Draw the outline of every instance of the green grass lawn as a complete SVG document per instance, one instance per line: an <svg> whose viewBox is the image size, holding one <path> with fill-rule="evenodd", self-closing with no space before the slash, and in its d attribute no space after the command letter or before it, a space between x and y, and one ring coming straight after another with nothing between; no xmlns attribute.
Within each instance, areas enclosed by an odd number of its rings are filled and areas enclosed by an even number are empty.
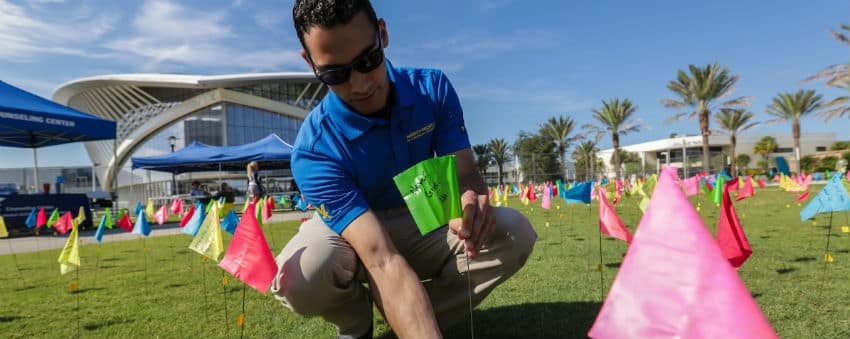
<svg viewBox="0 0 850 339"><path fill-rule="evenodd" d="M149 252L144 257L142 240L84 245L81 250L83 264L79 274L79 292L68 291L75 274L59 275L58 250L16 255L23 279L18 275L11 255L0 257L0 331L3 337L70 337L76 335L78 299L80 335L84 337L238 337L240 332L234 321L241 312L243 283L229 276L229 285L222 285L222 270L210 261L203 270L201 257L187 248L191 238L181 235L145 239ZM850 338L850 235L841 232L841 226L848 225L848 214L844 212L833 216L830 246L835 261L827 264L824 260L830 214L817 215L816 223L799 221L800 206L793 202L795 195L768 188L736 206L754 253L738 272L778 334L784 338ZM596 206L566 205L559 201L560 209L528 208L511 199L511 206L529 214L540 236L534 252L525 267L510 280L498 288L474 313L476 338L584 338L589 329L614 278L627 246L623 241L602 238L604 285L597 270L600 245ZM245 335L249 337L328 338L334 335L333 327L316 318L308 319L290 313L273 298L248 288L246 295ZM276 255L297 229L297 222L284 222L264 228ZM626 200L616 208L632 232L640 217L636 200ZM716 227L717 207L703 202L700 212L713 234ZM376 312L376 337L394 337ZM469 338L468 322L445 334L452 338Z"/></svg>

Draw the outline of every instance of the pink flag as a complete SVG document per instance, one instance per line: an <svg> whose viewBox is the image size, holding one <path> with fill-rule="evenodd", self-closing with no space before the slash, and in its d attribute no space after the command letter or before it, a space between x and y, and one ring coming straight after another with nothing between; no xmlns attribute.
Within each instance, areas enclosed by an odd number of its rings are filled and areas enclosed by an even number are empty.
<svg viewBox="0 0 850 339"><path fill-rule="evenodd" d="M272 207L267 203L269 202L266 202L262 204L261 209L262 219L263 223L267 223L271 217L272 215ZM269 201L274 200L270 198L265 200Z"/></svg>
<svg viewBox="0 0 850 339"><path fill-rule="evenodd" d="M541 201L541 207L545 209L549 209L551 208L550 203L550 195L551 189L549 185L547 184L544 189L543 195Z"/></svg>
<svg viewBox="0 0 850 339"><path fill-rule="evenodd" d="M277 272L277 267L272 253L255 217L254 204L250 204L238 225L224 257L219 263L220 267L253 288L264 294L268 291L269 287Z"/></svg>
<svg viewBox="0 0 850 339"><path fill-rule="evenodd" d="M762 189L763 189L767 186L766 185L762 178L760 177L757 182L759 187Z"/></svg>
<svg viewBox="0 0 850 339"><path fill-rule="evenodd" d="M53 226L59 233L64 235L69 231L73 229L73 222L74 224L73 218L70 212L67 212L61 216L53 225Z"/></svg>
<svg viewBox="0 0 850 339"><path fill-rule="evenodd" d="M744 187L740 190L736 198L736 202L752 196L754 195L754 191L753 186L752 177L748 176L745 181Z"/></svg>
<svg viewBox="0 0 850 339"><path fill-rule="evenodd" d="M731 200L729 193L731 189L731 183L727 183L723 193L721 205L721 213L717 231L717 240L721 250L732 266L739 268L747 259L752 253L752 251Z"/></svg>
<svg viewBox="0 0 850 339"><path fill-rule="evenodd" d="M632 236L621 220L608 200L606 196L606 191L604 187L600 186L597 192L599 204L599 225L602 233L618 239L626 241L628 243L632 243Z"/></svg>
<svg viewBox="0 0 850 339"><path fill-rule="evenodd" d="M38 212L36 219L36 224L37 228L39 228L47 224L47 220L46 212L44 208L41 208Z"/></svg>
<svg viewBox="0 0 850 339"><path fill-rule="evenodd" d="M588 335L594 338L778 338L732 266L728 262L690 203L674 182L672 173L665 170L659 179L650 202L621 266L607 298Z"/></svg>
<svg viewBox="0 0 850 339"><path fill-rule="evenodd" d="M800 195L794 201L798 203L804 201L809 197L809 192L807 191Z"/></svg>
<svg viewBox="0 0 850 339"><path fill-rule="evenodd" d="M192 204L186 214L182 218L180 223L180 227L185 227L185 226L191 219L195 211L195 206L196 205Z"/></svg>
<svg viewBox="0 0 850 339"><path fill-rule="evenodd" d="M175 198L172 203L171 206L171 213L175 215L177 215L182 214L183 210L183 203L182 199L179 198Z"/></svg>
<svg viewBox="0 0 850 339"><path fill-rule="evenodd" d="M168 214L166 205L164 203L159 210L153 215L154 219L158 225L161 225L165 223L168 218Z"/></svg>
<svg viewBox="0 0 850 339"><path fill-rule="evenodd" d="M685 180L682 180L681 183L687 196L690 196L699 194L699 190L700 176L693 176Z"/></svg>
<svg viewBox="0 0 850 339"><path fill-rule="evenodd" d="M739 179L740 178L736 177L727 182L727 186L728 186L730 191L738 191L739 189Z"/></svg>

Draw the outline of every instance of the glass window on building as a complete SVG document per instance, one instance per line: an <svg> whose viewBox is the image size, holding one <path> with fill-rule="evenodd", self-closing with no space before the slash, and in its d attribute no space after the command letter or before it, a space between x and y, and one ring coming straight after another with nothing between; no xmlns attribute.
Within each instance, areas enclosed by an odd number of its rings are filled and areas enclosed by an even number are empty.
<svg viewBox="0 0 850 339"><path fill-rule="evenodd" d="M229 145L238 145L253 142L263 138L275 132L282 139L288 143L293 143L302 122L298 119L259 109L238 104L226 103L227 129L227 139Z"/></svg>

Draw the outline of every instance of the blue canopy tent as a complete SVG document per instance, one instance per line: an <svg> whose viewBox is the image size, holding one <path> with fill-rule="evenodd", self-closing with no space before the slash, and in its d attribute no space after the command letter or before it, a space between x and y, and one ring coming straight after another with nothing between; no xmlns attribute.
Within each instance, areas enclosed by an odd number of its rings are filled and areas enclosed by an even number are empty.
<svg viewBox="0 0 850 339"><path fill-rule="evenodd" d="M5 147L33 148L36 190L39 184L38 174L37 148L68 143L110 139L116 139L116 122L89 115L41 97L0 81L0 146Z"/></svg>
<svg viewBox="0 0 850 339"><path fill-rule="evenodd" d="M195 142L178 151L164 155L147 157L131 157L132 169L144 169L177 174L191 172L197 172L231 170L244 170L247 163L254 161L263 162L263 169L282 169L289 168L293 147L285 142L274 133L255 142L241 145L216 147Z"/></svg>

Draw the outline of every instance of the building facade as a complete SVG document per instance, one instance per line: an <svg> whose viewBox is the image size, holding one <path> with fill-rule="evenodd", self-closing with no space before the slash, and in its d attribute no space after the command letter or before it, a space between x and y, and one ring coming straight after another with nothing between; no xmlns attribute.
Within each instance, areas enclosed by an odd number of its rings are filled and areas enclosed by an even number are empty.
<svg viewBox="0 0 850 339"><path fill-rule="evenodd" d="M702 136L678 136L631 145L622 146L621 149L638 155L640 165L633 165L629 170L623 169L625 175L640 175L654 173L664 165L672 165L682 169L681 174L687 177L703 170L702 143ZM711 172L718 172L732 162L729 158L731 148L729 136L709 136L709 155ZM831 144L837 141L835 133L810 133L801 135L800 141L801 149L801 156L827 150ZM751 163L746 167L755 168L762 157L753 152L754 146L759 140L768 135L738 135L736 146L736 155L745 154L750 155ZM774 158L780 156L785 158L793 170L796 163L793 146L793 137L789 135L769 135L776 140L777 148L769 157ZM614 166L611 165L613 153L613 149L598 151L597 156L605 165L605 169L596 173L600 176L615 177ZM739 165L739 170L746 166Z"/></svg>
<svg viewBox="0 0 850 339"><path fill-rule="evenodd" d="M287 142L293 143L302 122L311 109L327 94L328 88L315 79L313 73L271 73L212 76L162 74L131 74L107 75L75 80L62 85L53 95L53 100L84 112L117 122L117 140L87 142L84 147L92 160L100 190L117 193L121 206L154 197L187 192L191 181L223 180L238 189L245 185L245 173L204 173L184 174L177 176L178 187L173 187L171 174L130 169L132 157L159 155L178 150L196 141L213 146L240 145L258 140L274 132ZM289 176L288 171L276 171L272 176Z"/></svg>

